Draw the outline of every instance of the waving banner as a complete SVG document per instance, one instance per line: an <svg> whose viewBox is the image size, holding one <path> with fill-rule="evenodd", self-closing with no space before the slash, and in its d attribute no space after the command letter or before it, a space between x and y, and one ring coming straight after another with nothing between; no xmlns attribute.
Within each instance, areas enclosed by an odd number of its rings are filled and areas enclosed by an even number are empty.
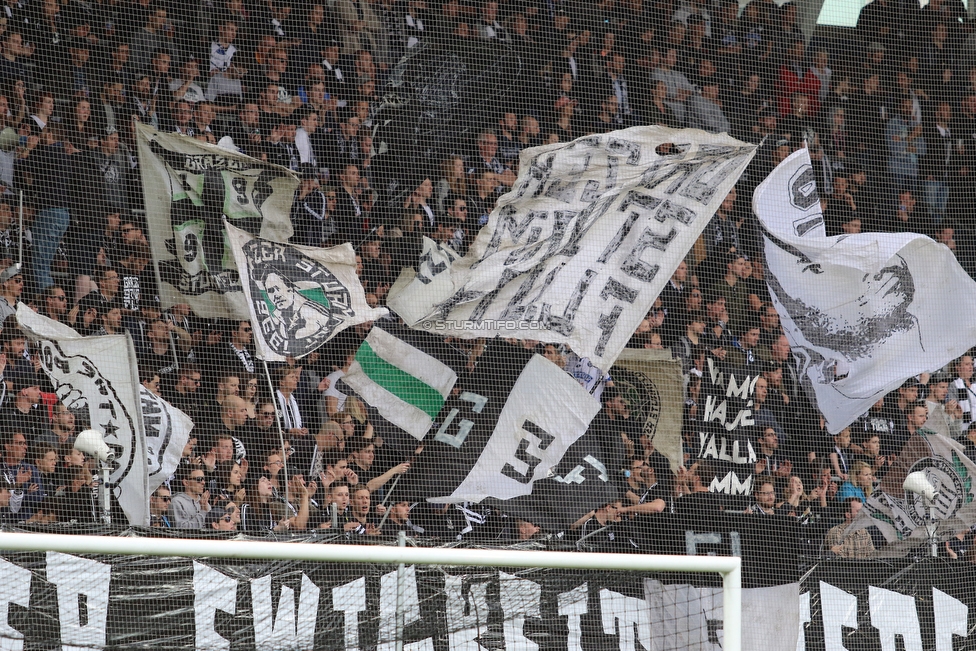
<svg viewBox="0 0 976 651"><path fill-rule="evenodd" d="M373 327L356 353L355 360L343 379L368 404L376 408L380 415L419 441L424 438L447 399L458 378L457 373L447 364L378 327Z"/></svg>
<svg viewBox="0 0 976 651"><path fill-rule="evenodd" d="M454 263L422 264L412 282L400 284L390 295L389 304L410 326L464 339L492 336L563 343L601 368L609 368L756 151L754 147L725 135L657 127L636 127L625 130L527 150L521 154L519 177L511 192L501 198L466 256Z"/></svg>
<svg viewBox="0 0 976 651"><path fill-rule="evenodd" d="M755 191L753 206L763 229L766 261L766 281L797 364L802 383L823 414L829 431L835 434L866 412L878 399L918 373L937 370L976 344L976 282L968 276L947 247L921 235L906 233L868 233L827 237L813 170L807 150L799 150L783 161Z"/></svg>
<svg viewBox="0 0 976 651"><path fill-rule="evenodd" d="M222 217L253 235L284 242L291 237L290 207L299 181L289 170L177 134L160 132L142 123L136 125L139 158L147 213L151 216L148 233L153 257L161 278L160 295L164 308L179 303L189 303L196 313L213 318L246 319L247 310L232 256L225 246Z"/></svg>
<svg viewBox="0 0 976 651"><path fill-rule="evenodd" d="M240 277L255 335L255 342L259 356L268 361L284 361L288 357L300 358L314 351L346 328L382 317L388 313L385 308L374 309L367 304L364 290L356 274L355 252L349 243L326 249L285 244L253 236L227 223L227 234Z"/></svg>
<svg viewBox="0 0 976 651"><path fill-rule="evenodd" d="M140 386L140 396L146 442L147 464L148 477L147 482L147 489L149 496L162 484L174 475L181 460L183 451L189 439L194 423L186 414L144 387Z"/></svg>
<svg viewBox="0 0 976 651"><path fill-rule="evenodd" d="M425 439L425 449L418 459L416 468L402 477L405 494L440 503L478 502L488 497L504 500L531 494L534 482L548 476L572 444L583 434L601 407L568 373L547 359L503 342L493 342L479 360L473 376L466 380L461 392L448 398L434 422L435 427Z"/></svg>
<svg viewBox="0 0 976 651"><path fill-rule="evenodd" d="M114 452L109 482L118 503L132 525L149 526L147 460L140 407L136 357L129 334L82 337L70 328L36 313L22 303L18 307L16 316L23 330L40 345L42 369L48 377L60 401L70 409L86 411L91 428L103 434L104 441Z"/></svg>

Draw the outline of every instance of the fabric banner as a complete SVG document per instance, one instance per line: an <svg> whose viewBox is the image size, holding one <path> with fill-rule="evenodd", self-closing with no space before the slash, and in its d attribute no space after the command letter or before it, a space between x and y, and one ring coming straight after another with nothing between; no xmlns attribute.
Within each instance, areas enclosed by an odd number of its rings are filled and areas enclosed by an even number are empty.
<svg viewBox="0 0 976 651"><path fill-rule="evenodd" d="M602 369L610 366L755 153L755 147L726 136L657 127L637 127L526 150L520 156L520 175L511 191L502 197L465 257L443 268L422 268L414 280L390 294L389 304L410 326L462 338L493 336L563 343Z"/></svg>
<svg viewBox="0 0 976 651"><path fill-rule="evenodd" d="M428 461L443 468L445 459L438 454L462 448L481 448L469 467L451 462L430 488L428 501L439 503L477 502L487 497L504 500L530 494L534 481L547 476L549 469L558 464L569 447L583 434L600 407L566 372L540 355L533 355L516 379L503 403L469 391L461 394L443 418L433 444L423 452ZM497 384L505 385L505 378L494 378Z"/></svg>
<svg viewBox="0 0 976 651"><path fill-rule="evenodd" d="M527 520L549 532L564 531L590 511L622 497L621 483L614 480L612 467L599 433L593 431L592 422L590 429L570 447L559 463L551 468L547 476L535 482L530 495L504 500L489 500L489 504L507 514ZM627 402L631 418L637 422L635 430L652 442L656 450L668 458L674 470L682 465L681 417L683 405L681 367L667 351L625 349L610 371L614 385Z"/></svg>
<svg viewBox="0 0 976 651"><path fill-rule="evenodd" d="M258 356L268 361L285 361L287 357L301 358L316 350L346 328L388 315L386 308L372 308L367 304L364 290L356 274L355 252L349 243L326 249L285 244L253 236L225 221L229 243L237 268L253 327Z"/></svg>
<svg viewBox="0 0 976 651"><path fill-rule="evenodd" d="M435 421L436 432L425 439L425 448L411 472L404 475L400 483L405 495L438 503L477 502L489 497L503 500L530 494L534 482L547 476L571 445L584 433L600 406L570 375L545 358L504 342L492 342L478 361L474 374L458 394L450 396Z"/></svg>
<svg viewBox="0 0 976 651"><path fill-rule="evenodd" d="M976 344L976 282L968 276L947 247L921 235L906 233L867 233L827 237L813 169L806 149L788 156L756 190L752 206L763 228L767 283L807 392L824 415L828 430L835 434L866 412L878 399L918 373L937 370Z"/></svg>
<svg viewBox="0 0 976 651"><path fill-rule="evenodd" d="M85 410L91 428L103 434L103 440L114 452L109 480L114 494L130 524L149 526L147 458L135 352L130 335L82 337L70 328L36 313L21 302L16 313L18 322L29 338L39 343L42 369L48 377L59 400L72 410Z"/></svg>
<svg viewBox="0 0 976 651"><path fill-rule="evenodd" d="M684 406L683 381L680 363L667 350L624 349L610 370L614 385L627 402L631 417L639 419L641 426L641 434L654 444L655 449L670 460L672 470L684 465L681 436L682 413Z"/></svg>
<svg viewBox="0 0 976 651"><path fill-rule="evenodd" d="M758 370L750 374L748 369L728 369L714 358L708 357L701 384L701 392L697 458L706 462L716 471L709 484L709 492L724 495L731 504L743 509L752 498L755 467L758 458L753 444L757 439L757 429L752 408L756 383L760 376Z"/></svg>
<svg viewBox="0 0 976 651"><path fill-rule="evenodd" d="M285 243L291 236L290 208L299 183L292 171L180 135L160 132L142 123L136 125L138 152L147 214L151 215L148 234L152 253L161 281L159 289L163 308L178 303L189 303L196 313L215 318L246 319L248 311L232 255L225 242L222 218L253 235Z"/></svg>
<svg viewBox="0 0 976 651"><path fill-rule="evenodd" d="M623 498L621 483L612 476L612 465L598 436L589 431L571 445L558 464L552 467L546 475L534 483L530 494L503 500L488 498L486 504L511 517L528 521L547 532L568 532L574 524L590 512L609 503Z"/></svg>
<svg viewBox="0 0 976 651"><path fill-rule="evenodd" d="M147 493L150 495L162 484L173 476L182 458L182 453L189 439L194 424L190 417L160 397L154 394L144 387L140 386L140 396L146 443L147 465Z"/></svg>
<svg viewBox="0 0 976 651"><path fill-rule="evenodd" d="M882 550L881 554L903 556L912 548L929 543L928 525L934 524L936 535L945 536L969 530L976 522L976 466L959 443L944 435L923 429L912 435L903 447L898 457L882 478L879 486L868 499L858 519L851 526L851 530L871 526L876 526L888 543ZM921 470L937 492L932 504L926 504L922 497L903 488L903 483L908 474Z"/></svg>
<svg viewBox="0 0 976 651"><path fill-rule="evenodd" d="M395 566L104 556L32 552L0 555L0 580L4 586L0 612L0 644L5 648L170 649L207 651L293 649L395 649L397 578ZM493 649L702 651L721 651L724 639L719 583L707 576L532 569L513 573L481 568L407 567L401 576L405 649L459 651ZM743 649L794 651L969 649L976 638L976 565L962 561L864 561L822 560L805 572L801 583L766 571L763 583L743 567ZM744 566L763 566L772 541L757 531L760 547L742 554ZM726 540L734 530L747 541L752 531L716 523L706 534ZM691 540L703 537L703 529L661 529Z"/></svg>
<svg viewBox="0 0 976 651"><path fill-rule="evenodd" d="M432 356L378 327L373 327L356 354L355 359L343 379L366 403L377 408L380 415L419 441L426 435L458 379L458 375L451 367Z"/></svg>
<svg viewBox="0 0 976 651"><path fill-rule="evenodd" d="M707 641L723 639L720 579L712 575L536 569L509 571L487 568L406 566L398 579L397 567L372 564L136 557L4 552L0 557L0 645L5 648L166 649L190 651L312 649L396 649L398 586L402 605L404 648L410 651L475 651L490 649L566 651L601 650L719 651ZM688 528L684 522L667 519L657 537L667 539L676 554L729 553L728 541L742 540L744 634L777 643L743 645L742 649L796 649L798 582L795 571L781 573L769 561L770 535L763 520L745 517L727 522L717 519L706 527ZM788 629L791 637L763 637L765 630ZM726 545L691 543L704 539L725 541ZM677 630L684 645L676 646L673 633ZM338 542L333 538L307 541Z"/></svg>

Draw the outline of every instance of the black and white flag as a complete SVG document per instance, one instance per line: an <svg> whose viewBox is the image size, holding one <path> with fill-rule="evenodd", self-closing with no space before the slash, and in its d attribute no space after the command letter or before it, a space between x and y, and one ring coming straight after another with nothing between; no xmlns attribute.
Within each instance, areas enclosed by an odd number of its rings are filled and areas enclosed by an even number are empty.
<svg viewBox="0 0 976 651"><path fill-rule="evenodd" d="M152 254L160 275L160 298L164 307L186 302L198 313L212 318L247 319L247 306L231 253L225 246L223 218L249 233L271 240L288 241L292 234L290 210L299 179L289 170L177 134L160 132L145 124L136 123L139 159L149 227L148 234Z"/></svg>
<svg viewBox="0 0 976 651"><path fill-rule="evenodd" d="M824 416L830 433L837 433L870 408L878 399L918 373L936 371L976 344L976 282L967 275L948 248L923 235L908 233L867 233L827 237L814 172L805 148L785 159L755 191L753 206L763 229L766 261L766 281L797 364L803 385Z"/></svg>
<svg viewBox="0 0 976 651"><path fill-rule="evenodd" d="M448 265L442 261L422 266L411 283L400 284L390 295L389 305L409 326L460 338L495 336L566 344L601 368L610 366L755 153L755 147L729 137L692 130L673 130L655 126L634 128L526 150L521 154L519 179L500 200L466 256Z"/></svg>
<svg viewBox="0 0 976 651"><path fill-rule="evenodd" d="M72 410L86 410L92 429L102 433L104 441L114 453L109 481L115 496L131 525L149 526L147 460L140 401L136 354L129 334L83 337L70 328L38 314L21 303L16 314L18 322L29 337L40 344L41 365L60 401Z"/></svg>
<svg viewBox="0 0 976 651"><path fill-rule="evenodd" d="M173 476L182 458L183 451L189 439L194 423L190 417L160 397L154 394L144 387L140 385L140 396L145 435L147 460L147 491L150 496L161 485Z"/></svg>
<svg viewBox="0 0 976 651"><path fill-rule="evenodd" d="M568 373L540 355L532 355L524 365L507 354L509 345L500 343L504 349L496 352L490 347L480 360L474 376L468 379L465 390L447 400L434 424L437 429L428 434L415 472L404 475L404 479L416 484L411 492L437 503L479 502L487 496L503 500L531 494L534 481L547 477L572 444L584 434L600 406ZM510 372L499 372L503 367Z"/></svg>
<svg viewBox="0 0 976 651"><path fill-rule="evenodd" d="M355 252L349 243L326 249L285 244L257 237L226 223L227 234L239 274L251 321L254 326L256 348L260 357L268 361L283 361L288 357L300 358L316 350L346 328L383 317L389 312L384 308L371 308L366 301L365 292L356 274Z"/></svg>

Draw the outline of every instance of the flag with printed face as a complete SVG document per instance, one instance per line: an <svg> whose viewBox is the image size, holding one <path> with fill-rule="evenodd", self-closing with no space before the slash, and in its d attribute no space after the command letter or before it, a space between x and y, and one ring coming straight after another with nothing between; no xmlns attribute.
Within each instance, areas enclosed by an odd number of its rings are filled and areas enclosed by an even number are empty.
<svg viewBox="0 0 976 651"><path fill-rule="evenodd" d="M766 266L764 276L797 365L802 384L823 415L830 433L837 433L867 411L878 399L918 373L936 371L976 344L976 281L969 277L947 247L923 235L908 233L862 233L827 237L814 172L806 149L797 151L782 162L754 192L753 207L763 233Z"/></svg>
<svg viewBox="0 0 976 651"><path fill-rule="evenodd" d="M459 338L501 337L564 344L599 368L609 368L754 155L755 147L725 135L652 126L633 128L530 149L521 153L519 176L511 192L502 196L464 258L452 261L432 256L422 261L410 282L397 283L387 299L390 307L411 327Z"/></svg>
<svg viewBox="0 0 976 651"><path fill-rule="evenodd" d="M418 440L422 440L445 403L458 378L456 371L435 357L378 327L374 327L356 353L355 360L342 380L353 389L367 403L377 409L380 415Z"/></svg>
<svg viewBox="0 0 976 651"><path fill-rule="evenodd" d="M356 274L355 252L349 243L326 249L285 244L253 236L227 223L227 233L237 266L255 334L255 344L259 356L268 361L284 361L288 357L301 358L316 350L346 328L385 316L386 308L371 308L366 301L365 292Z"/></svg>

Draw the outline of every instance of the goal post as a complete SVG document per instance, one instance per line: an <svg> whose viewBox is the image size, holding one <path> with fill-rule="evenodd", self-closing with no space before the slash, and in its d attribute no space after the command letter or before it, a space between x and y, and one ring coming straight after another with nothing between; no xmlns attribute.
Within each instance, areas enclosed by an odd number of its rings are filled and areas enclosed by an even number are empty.
<svg viewBox="0 0 976 651"><path fill-rule="evenodd" d="M732 556L689 556L488 549L426 548L378 545L314 544L244 540L206 540L27 533L4 533L0 538L0 550L15 552L58 552L68 554L95 554L141 556L269 560L398 565L422 565L512 568L542 568L639 572L687 572L720 574L723 582L724 650L741 651L741 621L742 603L741 558Z"/></svg>

